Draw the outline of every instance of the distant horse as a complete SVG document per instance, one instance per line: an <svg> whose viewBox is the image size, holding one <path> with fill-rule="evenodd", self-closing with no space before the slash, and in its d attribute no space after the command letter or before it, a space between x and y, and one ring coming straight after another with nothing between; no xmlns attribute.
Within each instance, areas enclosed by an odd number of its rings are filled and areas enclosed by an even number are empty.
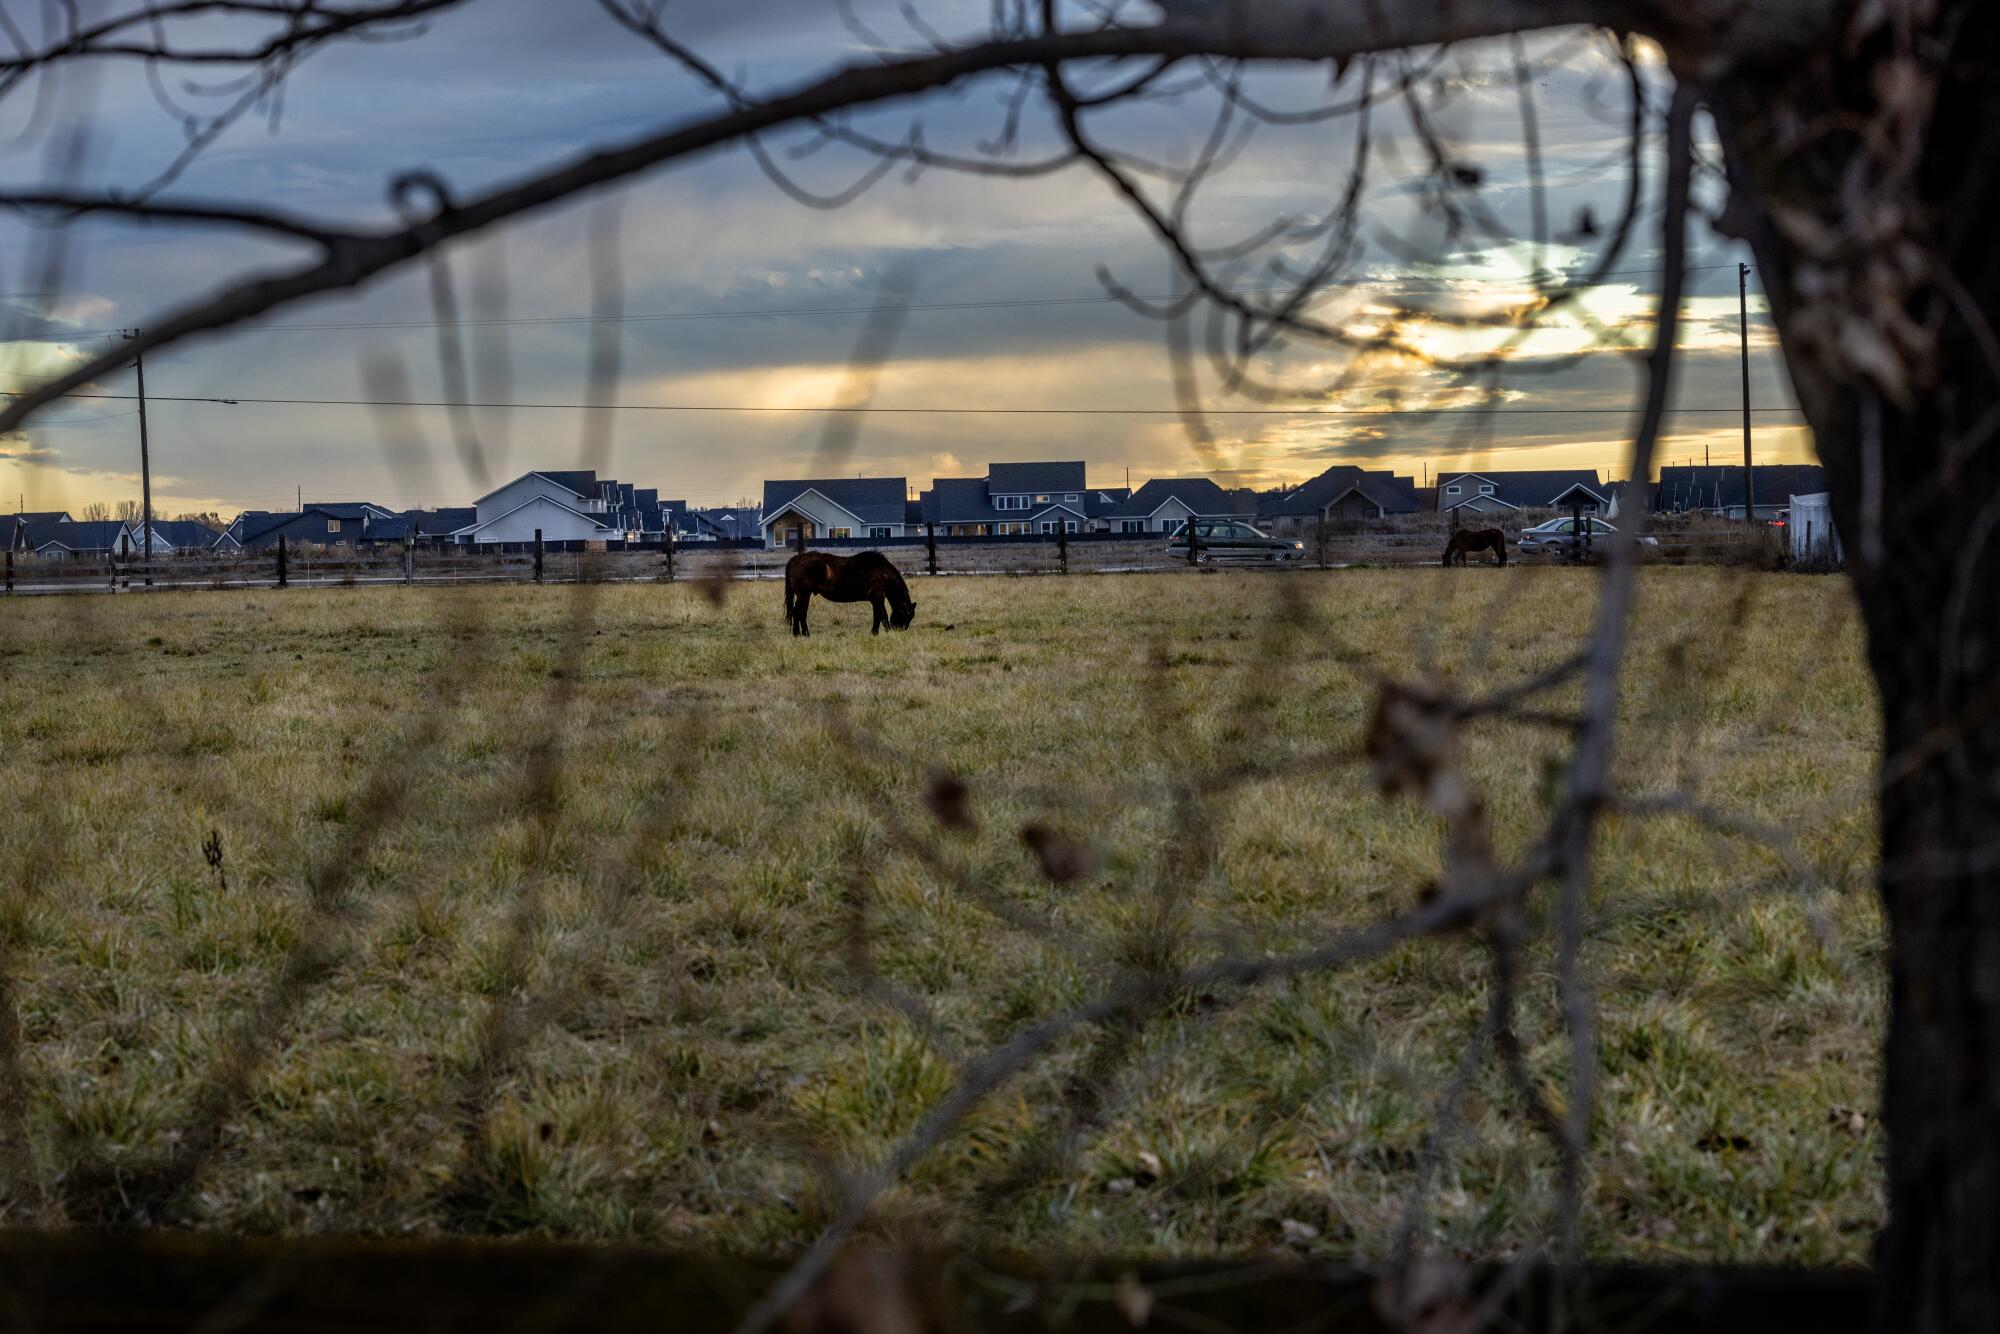
<svg viewBox="0 0 2000 1334"><path fill-rule="evenodd" d="M814 593L832 602L869 601L873 607L872 633L878 633L885 624L896 631L909 628L917 608L898 569L879 551L865 551L848 558L821 552L805 552L792 556L787 565L785 579L786 616L795 637L809 635L808 604Z"/></svg>
<svg viewBox="0 0 2000 1334"><path fill-rule="evenodd" d="M1466 566L1468 553L1490 550L1496 556L1498 565L1504 567L1507 562L1505 535L1502 530L1496 528L1480 530L1463 529L1453 533L1443 555L1442 564L1447 568L1455 563L1461 567Z"/></svg>

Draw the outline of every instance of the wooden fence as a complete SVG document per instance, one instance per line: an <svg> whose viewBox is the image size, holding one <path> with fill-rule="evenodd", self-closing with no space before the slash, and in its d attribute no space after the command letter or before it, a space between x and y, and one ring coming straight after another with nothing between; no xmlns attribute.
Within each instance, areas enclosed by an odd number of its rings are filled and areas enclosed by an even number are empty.
<svg viewBox="0 0 2000 1334"><path fill-rule="evenodd" d="M749 544L706 543L609 550L422 548L325 549L290 547L234 556L190 555L141 560L44 558L5 552L4 594L15 595L191 589L229 589L471 583L670 582L681 580L766 580L780 578L791 552ZM1165 535L1091 534L988 539L910 537L822 544L834 548L877 546L889 553L907 575L1022 575L1189 571L1184 549L1170 552ZM1292 568L1436 565L1447 533L1427 524L1402 531L1307 529ZM1648 561L1668 564L1779 564L1784 547L1766 531L1738 528L1665 533L1644 554ZM1558 556L1510 557L1530 563L1553 563ZM1211 552L1200 551L1202 567L1211 565Z"/></svg>

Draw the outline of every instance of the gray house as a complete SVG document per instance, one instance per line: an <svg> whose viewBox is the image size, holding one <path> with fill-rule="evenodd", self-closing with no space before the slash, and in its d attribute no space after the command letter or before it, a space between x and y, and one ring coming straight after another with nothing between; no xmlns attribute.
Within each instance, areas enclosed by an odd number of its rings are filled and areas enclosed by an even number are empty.
<svg viewBox="0 0 2000 1334"><path fill-rule="evenodd" d="M1258 520L1276 531L1304 528L1321 521L1360 521L1419 511L1421 505L1412 479L1389 471L1369 471L1350 465L1336 465L1296 488L1261 496L1257 511Z"/></svg>
<svg viewBox="0 0 2000 1334"><path fill-rule="evenodd" d="M533 542L538 531L546 542L601 542L624 537L625 532L613 502L624 498L617 482L601 483L593 470L560 471L529 471L475 501L475 519L452 533L452 540L461 545L519 544Z"/></svg>
<svg viewBox="0 0 2000 1334"><path fill-rule="evenodd" d="M1439 475L1438 510L1503 516L1530 510L1554 510L1566 513L1579 506L1586 515L1610 510L1615 489L1600 480L1596 469L1581 470L1495 471Z"/></svg>
<svg viewBox="0 0 2000 1334"><path fill-rule="evenodd" d="M1059 462L991 463L985 477L939 478L919 499L921 522L935 526L939 535L978 536L1090 531L1094 508L1102 510L1107 500L1086 486L1084 461Z"/></svg>
<svg viewBox="0 0 2000 1334"><path fill-rule="evenodd" d="M817 538L885 538L905 535L910 525L905 477L877 477L873 478L806 479L765 481L758 531L766 545L775 549L792 544L801 530L807 542Z"/></svg>
<svg viewBox="0 0 2000 1334"><path fill-rule="evenodd" d="M130 532L128 522L120 520L70 521L65 519L26 526L21 539L23 549L45 559L85 559L134 554L138 551L136 535Z"/></svg>
<svg viewBox="0 0 2000 1334"><path fill-rule="evenodd" d="M357 548L377 538L384 525L395 525L401 518L391 510L365 502L330 502L310 504L296 512L245 511L214 541L213 549L221 553L260 553L275 548L282 537L288 546L348 547Z"/></svg>
<svg viewBox="0 0 2000 1334"><path fill-rule="evenodd" d="M1226 491L1210 479L1197 477L1150 480L1120 503L1108 509L1101 515L1107 530L1113 533L1174 533L1193 518L1254 518L1257 509L1255 493Z"/></svg>

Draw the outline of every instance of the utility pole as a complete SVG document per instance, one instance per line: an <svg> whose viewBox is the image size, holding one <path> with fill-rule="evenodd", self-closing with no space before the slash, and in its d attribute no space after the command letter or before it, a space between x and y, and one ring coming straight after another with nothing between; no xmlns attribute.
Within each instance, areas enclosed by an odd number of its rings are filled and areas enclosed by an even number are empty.
<svg viewBox="0 0 2000 1334"><path fill-rule="evenodd" d="M142 352L134 358L137 375L137 396L142 472L142 523L143 559L150 563L153 519L150 492L149 440ZM140 330L135 328L124 336L128 341L138 337ZM145 583L151 585L149 563Z"/></svg>
<svg viewBox="0 0 2000 1334"><path fill-rule="evenodd" d="M1747 276L1751 266L1739 261L1739 329L1741 365L1745 514L1746 523L1754 522L1754 489L1752 463L1752 438L1750 408L1750 379L1747 334Z"/></svg>

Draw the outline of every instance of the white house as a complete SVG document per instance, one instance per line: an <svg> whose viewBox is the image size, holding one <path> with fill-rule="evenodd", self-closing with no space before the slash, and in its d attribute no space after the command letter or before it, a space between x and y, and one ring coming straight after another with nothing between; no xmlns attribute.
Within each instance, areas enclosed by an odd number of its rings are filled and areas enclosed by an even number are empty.
<svg viewBox="0 0 2000 1334"><path fill-rule="evenodd" d="M614 524L594 471L530 471L475 501L475 521L451 533L452 541L464 545L532 543L538 530L545 542L590 542L624 538L624 530Z"/></svg>
<svg viewBox="0 0 2000 1334"><path fill-rule="evenodd" d="M806 539L887 538L903 536L915 522L909 512L915 505L907 500L907 485L904 477L857 478L765 481L760 527L765 545L775 548L791 545L802 529Z"/></svg>
<svg viewBox="0 0 2000 1334"><path fill-rule="evenodd" d="M1602 483L1595 469L1571 470L1497 471L1439 476L1438 509L1443 512L1458 511L1505 516L1525 510L1551 510L1569 514L1575 508L1586 514L1602 514L1613 505L1613 488Z"/></svg>

